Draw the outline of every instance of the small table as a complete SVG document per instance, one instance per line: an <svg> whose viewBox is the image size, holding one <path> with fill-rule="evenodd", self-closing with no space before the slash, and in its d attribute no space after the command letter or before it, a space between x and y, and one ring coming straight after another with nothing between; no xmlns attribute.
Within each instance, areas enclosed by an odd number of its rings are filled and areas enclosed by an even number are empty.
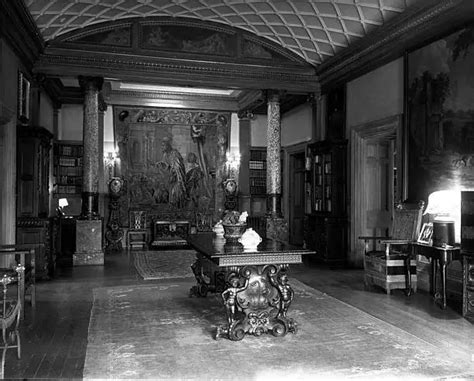
<svg viewBox="0 0 474 381"><path fill-rule="evenodd" d="M459 246L453 246L439 247L415 242L411 244L412 249L411 253L412 257L416 257L416 255L421 255L430 259L431 265L431 285L430 290L435 299L439 299L439 294L437 293L436 274L439 262L439 268L441 280L441 296L442 302L441 307L446 310L446 273L447 267L453 260L457 260L461 261L462 259Z"/></svg>
<svg viewBox="0 0 474 381"><path fill-rule="evenodd" d="M221 293L227 314L227 325L218 327L216 338L226 337L232 340L241 340L247 334L252 334L256 336L269 332L276 336L284 336L287 332L296 333L297 329L296 322L286 315L293 299L294 293L288 282L288 270L290 264L298 264L302 262L302 255L315 254L315 252L269 239L263 240L257 247L247 248L237 242L227 242L224 238L216 237L215 233L199 233L190 235L187 239L189 245L197 251L196 262L191 266L198 284L191 289L191 295L198 296L206 296L208 292Z"/></svg>

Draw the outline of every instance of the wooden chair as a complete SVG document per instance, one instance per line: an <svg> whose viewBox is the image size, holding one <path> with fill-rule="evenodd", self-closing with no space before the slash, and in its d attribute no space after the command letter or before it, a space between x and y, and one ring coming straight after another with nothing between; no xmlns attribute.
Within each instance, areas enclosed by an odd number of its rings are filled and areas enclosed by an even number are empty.
<svg viewBox="0 0 474 381"><path fill-rule="evenodd" d="M411 250L410 243L417 240L420 229L424 202L420 201L418 204L400 203L395 206L392 223L390 237L370 236L362 236L358 238L365 241L364 258L364 280L366 288L376 285L385 289L387 294L390 294L392 289L405 289L408 295L417 289L416 258L411 258Z"/></svg>
<svg viewBox="0 0 474 381"><path fill-rule="evenodd" d="M35 282L36 278L36 251L42 248L43 244L10 244L6 245L0 245L0 257L11 259L13 257L17 264L21 265L25 268L23 276L19 281L19 285L21 306L21 319L24 319L25 307L25 299L29 296L31 306L35 309L36 303L36 286ZM0 271L6 274L14 275L14 270L11 268L1 268Z"/></svg>
<svg viewBox="0 0 474 381"><path fill-rule="evenodd" d="M131 210L129 213L129 228L127 232L127 247L130 249L145 249L147 246L147 212L142 210Z"/></svg>
<svg viewBox="0 0 474 381"><path fill-rule="evenodd" d="M4 379L4 371L7 349L17 349L17 356L19 360L21 356L21 344L19 332L19 325L22 312L22 307L21 294L22 296L21 285L25 283L23 279L25 269L23 265L19 264L14 268L15 275L12 275L12 272L5 273L1 276L0 281L3 287L3 296L0 302L0 320L2 327L3 352L2 354L1 375L1 379ZM10 284L16 284L17 288L15 294L9 293L8 288Z"/></svg>

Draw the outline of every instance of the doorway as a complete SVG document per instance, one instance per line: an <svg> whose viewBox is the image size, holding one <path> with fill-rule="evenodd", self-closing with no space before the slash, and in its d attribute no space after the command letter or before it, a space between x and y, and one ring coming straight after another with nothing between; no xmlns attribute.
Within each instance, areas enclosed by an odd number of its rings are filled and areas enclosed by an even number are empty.
<svg viewBox="0 0 474 381"><path fill-rule="evenodd" d="M289 171L289 177L290 181L289 188L289 240L290 244L301 246L303 245L304 237L303 233L304 229L305 201L305 152L290 154Z"/></svg>
<svg viewBox="0 0 474 381"><path fill-rule="evenodd" d="M364 243L357 237L362 236L386 236L391 225L394 202L403 201L405 171L402 166L403 151L405 147L403 140L401 116L395 116L357 126L351 129L351 217L350 240L351 247L350 262L357 267L363 267Z"/></svg>

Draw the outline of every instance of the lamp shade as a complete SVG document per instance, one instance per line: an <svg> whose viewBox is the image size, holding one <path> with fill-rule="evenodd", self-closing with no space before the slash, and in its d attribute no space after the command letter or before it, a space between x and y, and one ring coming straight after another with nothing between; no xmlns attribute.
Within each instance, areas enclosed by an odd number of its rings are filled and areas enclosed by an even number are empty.
<svg viewBox="0 0 474 381"><path fill-rule="evenodd" d="M461 208L461 192L454 190L442 190L431 193L428 198L428 205L424 213L425 214L429 214L433 216L433 244L437 247L436 243L444 243L450 245L454 244L454 242L460 242L460 230Z"/></svg>
<svg viewBox="0 0 474 381"><path fill-rule="evenodd" d="M65 198L60 198L58 201L58 206L62 208L63 208L69 205L67 199Z"/></svg>

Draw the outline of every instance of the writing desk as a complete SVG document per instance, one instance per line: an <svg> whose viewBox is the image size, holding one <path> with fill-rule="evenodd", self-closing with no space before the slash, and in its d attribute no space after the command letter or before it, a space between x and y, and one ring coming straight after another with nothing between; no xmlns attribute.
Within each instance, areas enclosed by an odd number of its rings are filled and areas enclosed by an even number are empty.
<svg viewBox="0 0 474 381"><path fill-rule="evenodd" d="M209 292L221 293L222 298L227 314L227 325L218 327L216 338L226 337L232 340L241 340L247 334L252 334L256 336L269 332L276 336L284 336L287 332L296 333L297 328L296 322L287 316L288 309L293 299L293 291L288 281L287 272L290 264L297 264L302 262L302 255L315 254L315 252L269 239L264 240L256 247L248 248L237 242L228 242L223 238L218 237L213 233L189 234L187 238L189 245L197 251L196 260L192 267L197 283L191 290L191 295L204 296Z"/></svg>
<svg viewBox="0 0 474 381"><path fill-rule="evenodd" d="M439 247L421 243L415 242L411 244L411 255L414 259L417 255L421 255L429 259L431 264L431 274L430 291L435 299L436 300L441 299L441 307L446 310L446 274L447 266L454 260L462 261L462 257L460 251L460 246L455 246ZM439 264L439 269L441 281L441 298L437 292L436 275L438 270L438 266Z"/></svg>

